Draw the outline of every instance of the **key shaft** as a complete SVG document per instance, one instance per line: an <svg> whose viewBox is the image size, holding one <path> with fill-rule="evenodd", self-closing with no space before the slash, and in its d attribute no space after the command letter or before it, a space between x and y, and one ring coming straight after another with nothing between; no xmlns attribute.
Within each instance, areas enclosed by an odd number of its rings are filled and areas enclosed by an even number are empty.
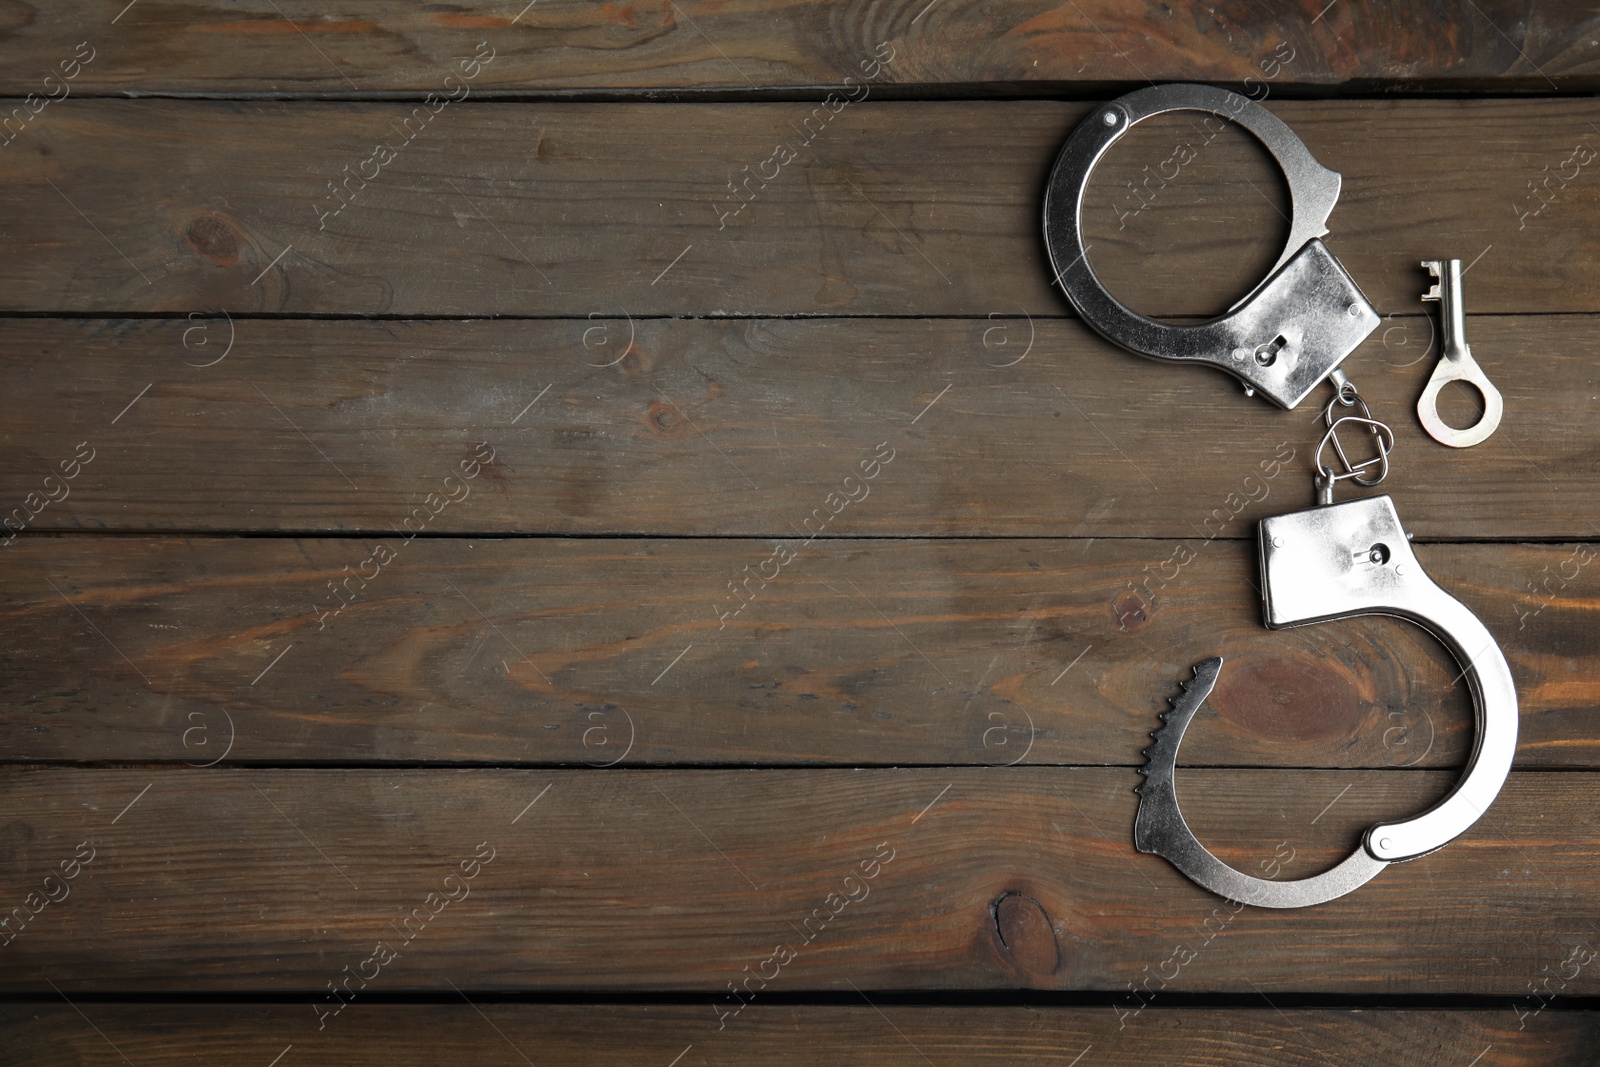
<svg viewBox="0 0 1600 1067"><path fill-rule="evenodd" d="M1447 261L1426 261L1422 264L1438 279L1422 299L1440 302L1443 337L1443 355L1455 362L1472 355L1465 338L1465 318L1461 259L1452 259Z"/></svg>

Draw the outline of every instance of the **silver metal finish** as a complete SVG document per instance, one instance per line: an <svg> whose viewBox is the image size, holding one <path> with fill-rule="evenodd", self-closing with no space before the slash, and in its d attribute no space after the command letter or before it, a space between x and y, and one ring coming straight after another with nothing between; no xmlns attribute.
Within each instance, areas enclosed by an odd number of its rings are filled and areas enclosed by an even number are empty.
<svg viewBox="0 0 1600 1067"><path fill-rule="evenodd" d="M1370 614L1388 615L1415 623L1438 637L1462 667L1475 708L1476 738L1466 772L1453 791L1433 808L1411 819L1374 826L1366 833L1364 847L1376 860L1409 860L1440 848L1469 828L1494 801L1512 765L1518 730L1518 704L1512 676L1494 637L1468 608L1434 583L1418 564L1389 496L1380 496L1263 519L1258 527L1265 623L1274 629Z"/></svg>
<svg viewBox="0 0 1600 1067"><path fill-rule="evenodd" d="M1276 629L1368 614L1390 615L1419 624L1441 640L1461 665L1473 697L1478 731L1466 773L1452 792L1433 808L1411 819L1371 826L1358 849L1336 867L1306 879L1279 882L1246 875L1217 860L1196 838L1181 815L1174 781L1177 753L1187 727L1212 690L1223 662L1220 656L1198 664L1148 750L1135 827L1135 845L1140 851L1162 855L1197 883L1229 899L1264 907L1289 908L1325 902L1353 891L1392 862L1416 858L1442 847L1469 828L1495 799L1508 774L1516 746L1518 708L1512 677L1496 642L1471 611L1432 582L1417 563L1389 496L1305 510L1262 520L1259 535L1266 626Z"/></svg>
<svg viewBox="0 0 1600 1067"><path fill-rule="evenodd" d="M1441 302L1443 353L1416 405L1419 419L1426 432L1437 441L1450 447L1463 448L1481 443L1496 431L1503 415L1503 398L1473 358L1464 336L1464 307L1461 260L1453 259L1446 261L1425 261L1421 263L1437 280L1421 299ZM1472 427L1457 429L1446 424L1438 415L1438 398L1443 388L1452 381L1465 381L1479 390L1485 400L1485 410L1480 420Z"/></svg>
<svg viewBox="0 0 1600 1067"><path fill-rule="evenodd" d="M1364 400L1352 392L1352 404L1359 405L1361 415L1334 416L1335 403L1344 403L1341 396L1329 401L1324 411L1324 420L1328 427L1315 452L1318 485L1325 483L1330 487L1340 480L1352 479L1356 484L1369 487L1379 484L1386 478L1389 471L1389 456L1394 447L1394 435L1389 425L1373 418ZM1339 427L1347 425L1367 427L1378 455L1358 463L1352 463L1338 435ZM1343 470L1338 472L1324 462L1324 452L1330 445ZM1330 498L1323 503L1332 503Z"/></svg>
<svg viewBox="0 0 1600 1067"><path fill-rule="evenodd" d="M1095 110L1072 132L1059 155L1047 188L1044 213L1045 239L1057 280L1084 321L1110 340L1138 354L1165 361L1206 363L1221 369L1243 381L1247 395L1257 391L1283 408L1293 408L1375 329L1380 320L1374 308L1319 238L1327 233L1326 221L1339 195L1340 175L1319 165L1288 126L1254 101L1233 92L1202 85L1178 84L1140 89ZM1264 282L1220 318L1196 325L1174 325L1148 318L1125 307L1107 292L1088 263L1082 230L1084 196L1091 170L1128 128L1147 117L1176 110L1206 111L1238 123L1259 139L1283 169L1291 197L1291 224L1288 244Z"/></svg>
<svg viewBox="0 0 1600 1067"><path fill-rule="evenodd" d="M1388 425L1373 418L1369 406L1342 370L1336 369L1328 376L1335 389L1335 396L1324 406L1323 419L1328 428L1316 449L1314 460L1317 473L1314 478L1318 505L1332 505L1333 491L1339 481L1350 478L1357 485L1372 487L1384 482L1390 470L1389 457L1395 443L1393 432ZM1341 425L1365 426L1378 454L1359 463L1352 463L1338 434ZM1324 452L1330 445L1342 469L1337 471L1324 461ZM1336 408L1355 409L1359 414L1335 416Z"/></svg>
<svg viewBox="0 0 1600 1067"><path fill-rule="evenodd" d="M1171 701L1173 710L1163 714L1164 725L1153 734L1154 742L1146 751L1147 765L1140 769L1146 780L1138 787L1140 799L1135 826L1135 844L1139 851L1161 855L1199 885L1231 900L1263 907L1280 908L1302 907L1331 900L1353 891L1388 865L1360 848L1334 868L1309 878L1283 881L1269 880L1243 874L1219 860L1198 841L1184 819L1177 801L1174 777L1177 753L1188 725L1213 688L1223 661L1219 656L1195 666L1193 681L1182 682L1184 693Z"/></svg>

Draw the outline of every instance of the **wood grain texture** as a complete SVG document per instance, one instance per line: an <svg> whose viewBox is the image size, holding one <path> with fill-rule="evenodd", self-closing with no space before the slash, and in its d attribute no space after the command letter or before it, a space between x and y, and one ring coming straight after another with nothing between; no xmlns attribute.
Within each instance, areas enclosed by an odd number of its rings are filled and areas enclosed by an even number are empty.
<svg viewBox="0 0 1600 1067"><path fill-rule="evenodd" d="M726 986L766 969L769 991L1042 988L1124 991L1164 968L1167 991L1488 994L1512 997L1594 938L1599 892L1592 860L1600 835L1587 772L1515 772L1484 819L1438 854L1389 868L1353 896L1291 913L1228 906L1130 843L1137 775L1128 768L789 770L785 771L7 769L0 777L5 879L17 906L0 989L100 993L118 990L318 992L360 970L373 992L466 989L694 990L739 1005ZM1255 871L1279 858L1283 877L1312 873L1342 859L1368 825L1428 807L1454 780L1448 771L1191 770L1180 773L1186 818L1220 859ZM1594 995L1600 984L1592 964L1567 980L1566 995ZM86 858L71 882L43 880L81 851ZM36 909L26 895L35 883L63 899ZM1195 954L1172 972L1179 943ZM771 974L776 945L793 954ZM804 924L816 907L836 915Z"/></svg>
<svg viewBox="0 0 1600 1067"><path fill-rule="evenodd" d="M1600 1023L1547 997L1600 997L1599 783L1600 599L1595 594L1600 195L1595 176L1600 14L1547 3L1300 5L694 0L409 5L393 0L0 4L0 521L0 848L0 1060L34 1063L717 1062L1562 1063L1592 1060ZM1178 680L1203 656L1226 654L1222 681L1184 748L1183 811L1201 840L1240 870L1300 878L1338 862L1373 823L1422 811L1450 790L1473 739L1457 666L1420 630L1373 618L1270 634L1258 621L1251 524L1306 503L1315 412L1277 413L1217 375L1154 365L1112 349L1071 318L1039 241L1042 189L1063 139L1100 99L1170 79L1250 88L1344 179L1328 242L1385 318L1346 368L1399 438L1391 489L1424 564L1500 637L1523 701L1518 765L1492 809L1458 841L1321 908L1235 911L1130 842L1141 748ZM1090 262L1119 300L1181 319L1222 313L1276 260L1291 204L1275 166L1247 136L1172 114L1140 125L1097 170L1084 204ZM1468 260L1469 340L1508 402L1502 431L1465 454L1426 441L1411 412L1436 350L1418 259ZM1291 1003L1419 1005L1406 996L1489 997L1470 1012L1276 1010ZM953 1007L965 992L1083 992L1083 997L992 997L1040 1007ZM834 96L875 52L885 61L860 103ZM1231 1010L1172 1009L1175 994L1218 994ZM71 66L71 100L39 100Z"/></svg>
<svg viewBox="0 0 1600 1067"><path fill-rule="evenodd" d="M878 1003L853 1007L752 1004L735 1024L719 1032L707 1007L494 1003L474 995L472 1005L352 1005L336 1024L319 1031L304 1005L166 1005L82 1004L92 1026L66 1004L0 1006L0 1022L19 1061L46 1067L120 1064L108 1041L142 1067L211 1062L266 1064L292 1044L284 1063L334 1062L353 1066L431 1064L464 1058L479 1062L599 1065L622 1061L664 1065L681 1052L680 1066L763 1063L844 1067L1030 1063L1067 1067L1088 1049L1080 1063L1132 1067L1171 1063L1197 1067L1327 1067L1327 1061L1412 1067L1467 1063L1490 1047L1496 1064L1582 1067L1589 1064L1600 1029L1593 1012L1542 1011L1519 1030L1517 1010L1470 1011L1166 1010L1153 1005L1120 1027L1114 1008L921 1007Z"/></svg>
<svg viewBox="0 0 1600 1067"><path fill-rule="evenodd" d="M357 573L373 547L363 540L30 538L8 549L0 584L5 640L0 686L0 749L6 760L309 761L481 761L553 764L1139 764L1157 713L1200 659L1227 657L1217 691L1184 746L1186 764L1331 767L1461 766L1472 744L1471 707L1445 649L1415 627L1375 617L1275 633L1261 627L1252 544L1186 542L1195 558L1169 582L1153 582L1177 545L1144 541L916 542L837 540L803 549L773 581L736 598L726 584L772 554L770 541L391 539L397 554L371 581L326 588ZM1524 767L1600 767L1600 656L1593 575L1586 571L1559 597L1527 591L1543 575L1559 575L1572 552L1564 546L1416 546L1431 575L1475 610L1500 640L1518 686L1522 720L1517 763Z"/></svg>
<svg viewBox="0 0 1600 1067"><path fill-rule="evenodd" d="M817 104L438 104L201 102L69 100L51 106L3 150L4 237L16 251L0 262L0 310L95 313L215 311L370 315L807 314L969 315L1065 312L1041 246L1041 195L1051 164L1085 105L1037 102L843 104L837 114ZM1578 99L1271 102L1322 163L1345 176L1329 245L1384 314L1419 311L1420 259L1476 258L1467 306L1478 314L1600 311L1593 275L1600 269L1600 182L1594 181L1592 106ZM1113 291L1131 291L1158 265L1161 280L1138 309L1156 315L1211 315L1226 292L1197 282L1219 272L1239 285L1239 260L1274 259L1258 196L1239 180L1241 166L1265 166L1244 136L1208 140L1204 127L1173 118L1109 156L1085 215L1107 232L1090 257ZM1130 202L1128 185L1168 172L1159 194ZM1194 150L1188 166L1168 165L1179 137ZM1130 203L1152 204L1126 226Z"/></svg>
<svg viewBox="0 0 1600 1067"><path fill-rule="evenodd" d="M552 322L96 321L0 320L0 518L30 530L349 531L389 536L486 442L495 457L460 504L431 508L425 533L690 534L804 537L814 509L833 512L824 535L1251 537L1258 518L1308 506L1320 397L1289 414L1241 395L1234 380L1211 370L1157 364L1114 348L1069 319L668 321L594 318ZM1438 356L1431 319L1392 319L1344 364L1398 440L1388 483L1407 529L1422 538L1593 539L1600 531L1600 405L1595 397L1600 345L1587 317L1481 316L1468 325L1476 357L1506 397L1506 420L1493 438L1470 450L1445 449L1421 432L1413 405ZM857 482L883 445L894 458L864 489ZM63 485L60 465L80 453L93 458ZM841 510L829 494L871 495Z"/></svg>
<svg viewBox="0 0 1600 1067"><path fill-rule="evenodd" d="M492 41L498 53L486 90L583 89L729 89L835 86L878 42L889 41L904 57L894 74L897 85L937 91L953 86L1039 87L1177 80L1240 81L1263 76L1263 64L1282 46L1294 57L1281 78L1314 87L1587 89L1598 82L1594 13L1551 2L1519 4L1498 0L1434 7L1399 1L1328 10L1317 0L1279 6L1252 0L1155 4L1089 0L1064 8L1039 0L996 7L963 0L818 3L696 0L596 4L567 0L507 0L493 5L372 2L166 0L118 15L121 5L76 1L48 4L9 3L0 26L0 92L42 92L39 82L78 41L90 38L100 51L74 82L78 92L337 93L433 89L478 40Z"/></svg>

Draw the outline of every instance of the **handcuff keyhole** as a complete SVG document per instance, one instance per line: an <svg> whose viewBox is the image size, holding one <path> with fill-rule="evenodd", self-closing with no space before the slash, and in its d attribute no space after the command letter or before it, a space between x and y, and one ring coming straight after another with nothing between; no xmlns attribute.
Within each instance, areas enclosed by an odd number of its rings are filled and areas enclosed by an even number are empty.
<svg viewBox="0 0 1600 1067"><path fill-rule="evenodd" d="M1377 543L1372 546L1368 554L1368 558L1373 564L1382 565L1386 564L1390 558L1390 550L1385 544Z"/></svg>
<svg viewBox="0 0 1600 1067"><path fill-rule="evenodd" d="M1270 367L1275 363L1279 352L1287 343L1287 339L1280 335L1271 342L1257 347L1254 353L1255 360L1261 367Z"/></svg>

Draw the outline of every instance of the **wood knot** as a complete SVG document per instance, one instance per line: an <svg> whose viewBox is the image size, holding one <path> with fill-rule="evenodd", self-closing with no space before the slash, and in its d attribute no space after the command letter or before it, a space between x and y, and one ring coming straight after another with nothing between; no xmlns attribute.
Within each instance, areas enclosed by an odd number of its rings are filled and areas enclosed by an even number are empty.
<svg viewBox="0 0 1600 1067"><path fill-rule="evenodd" d="M631 345L619 361L620 370L630 378L638 378L643 370L646 369L646 359L636 345Z"/></svg>
<svg viewBox="0 0 1600 1067"><path fill-rule="evenodd" d="M1304 742L1359 735L1367 718L1354 684L1320 657L1286 656L1231 663L1219 676L1210 705L1224 718L1250 734L1273 741Z"/></svg>
<svg viewBox="0 0 1600 1067"><path fill-rule="evenodd" d="M1139 590L1129 589L1120 594L1111 602L1110 609L1113 621L1121 632L1133 633L1143 629L1149 622L1154 612L1154 607Z"/></svg>
<svg viewBox="0 0 1600 1067"><path fill-rule="evenodd" d="M1017 891L1006 891L995 898L990 907L995 939L1002 957L1022 974L1031 978L1042 978L1054 974L1061 965L1060 949L1051 920L1040 903L1032 897Z"/></svg>
<svg viewBox="0 0 1600 1067"><path fill-rule="evenodd" d="M666 435L676 435L684 428L684 419L672 405L659 401L652 404L648 410L647 421L653 431Z"/></svg>
<svg viewBox="0 0 1600 1067"><path fill-rule="evenodd" d="M218 214L208 212L195 215L184 229L184 239L194 253L218 266L231 266L237 264L240 244L239 235L230 220Z"/></svg>

